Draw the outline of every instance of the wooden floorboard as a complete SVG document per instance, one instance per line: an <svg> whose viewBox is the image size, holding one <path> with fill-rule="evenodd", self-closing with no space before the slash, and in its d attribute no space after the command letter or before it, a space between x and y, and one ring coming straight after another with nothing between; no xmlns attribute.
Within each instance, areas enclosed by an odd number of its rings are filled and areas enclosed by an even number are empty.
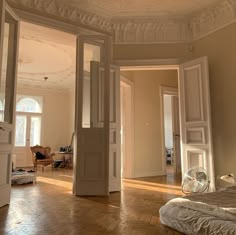
<svg viewBox="0 0 236 235"><path fill-rule="evenodd" d="M171 199L181 195L180 180L175 178L171 175L166 177L157 177L139 178L134 180L126 179L123 180L121 192L111 193L109 197L75 197L72 193L72 170L68 169L59 169L53 171L47 167L43 173L39 169L36 184L18 185L12 187L11 205L0 208L0 234L19 235L45 235L49 234L62 235L75 235L79 234L86 235L107 235L105 234L144 235L160 234L177 235L182 234L160 224L159 217L159 208Z"/></svg>

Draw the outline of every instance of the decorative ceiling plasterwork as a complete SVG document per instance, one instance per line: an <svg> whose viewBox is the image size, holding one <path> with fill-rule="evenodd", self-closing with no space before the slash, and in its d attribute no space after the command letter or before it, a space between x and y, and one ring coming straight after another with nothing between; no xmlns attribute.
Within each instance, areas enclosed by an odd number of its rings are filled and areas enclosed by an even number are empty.
<svg viewBox="0 0 236 235"><path fill-rule="evenodd" d="M58 43L53 43L33 36L27 35L21 35L19 46L20 44L19 52L17 84L18 88L56 89L58 91L67 91L74 87L75 79L75 51L74 47L69 46ZM48 77L47 81L44 80L44 77Z"/></svg>
<svg viewBox="0 0 236 235"><path fill-rule="evenodd" d="M55 0L8 0L9 3L14 7L23 10L36 12L40 14L45 15L45 13L53 16L62 18L78 24L81 24L85 26L93 26L94 28L98 28L102 30L110 32L111 30L111 23L106 17L93 14L72 6L59 3Z"/></svg>
<svg viewBox="0 0 236 235"><path fill-rule="evenodd" d="M79 8L98 15L103 15L109 17L148 17L156 17L181 16L185 16L197 11L205 8L215 3L220 0L177 0L141 0L57 0L57 2L65 3L75 7L79 7Z"/></svg>
<svg viewBox="0 0 236 235"><path fill-rule="evenodd" d="M76 46L75 36L72 37L70 34L36 25L33 25L22 21L20 34L18 68L17 85L18 88L26 88L47 89L61 91L67 91L75 87L75 65L76 55L75 44ZM43 79L48 76L47 80Z"/></svg>
<svg viewBox="0 0 236 235"><path fill-rule="evenodd" d="M140 19L141 20L135 19L113 19L112 30L113 28L113 32L114 38L113 36L114 43L118 44L137 43L137 44L144 43L166 43L185 42L191 40L191 33L189 30L188 25L185 20L180 19L174 20L164 20L166 21L155 19L144 20Z"/></svg>
<svg viewBox="0 0 236 235"><path fill-rule="evenodd" d="M223 0L218 3L218 4L208 8L192 16L189 22L191 32L192 36L192 39L195 40L205 36L212 32L213 32L227 25L236 21L236 0Z"/></svg>
<svg viewBox="0 0 236 235"><path fill-rule="evenodd" d="M199 11L193 15L186 16L183 18L173 18L169 16L164 18L152 16L146 17L110 17L87 12L78 8L81 6L78 3L78 7L67 5L60 3L56 0L7 0L14 7L23 10L29 11L43 15L47 14L53 17L60 17L72 21L72 22L89 26L103 30L107 32L112 32L114 37L114 42L118 44L139 43L160 43L189 42L204 36L229 24L236 21L236 0L225 0L219 1L216 5L210 6L201 11Z"/></svg>
<svg viewBox="0 0 236 235"><path fill-rule="evenodd" d="M183 18L169 19L164 20L159 18L148 18L144 19L130 18L112 18L113 25L112 25L114 36L114 42L118 44L135 43L158 43L162 42L166 43L177 42L190 42L197 39L205 36L212 32L217 30L227 25L236 21L236 0L221 0L218 4L211 6L188 17Z"/></svg>

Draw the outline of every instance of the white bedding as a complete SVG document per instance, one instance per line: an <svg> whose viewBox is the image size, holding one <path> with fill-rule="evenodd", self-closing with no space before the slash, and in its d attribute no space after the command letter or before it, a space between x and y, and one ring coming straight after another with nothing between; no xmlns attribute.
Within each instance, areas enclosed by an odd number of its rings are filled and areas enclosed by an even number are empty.
<svg viewBox="0 0 236 235"><path fill-rule="evenodd" d="M191 195L181 198L177 198L170 201L164 206L160 210L160 218L162 223L175 229L186 234L211 234L236 235L236 186L225 189L227 190L212 193L196 194Z"/></svg>

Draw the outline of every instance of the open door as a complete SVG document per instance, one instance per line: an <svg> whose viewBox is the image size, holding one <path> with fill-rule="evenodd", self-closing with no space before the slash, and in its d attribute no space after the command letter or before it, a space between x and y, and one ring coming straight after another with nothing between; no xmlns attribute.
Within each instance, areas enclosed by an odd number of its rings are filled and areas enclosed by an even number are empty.
<svg viewBox="0 0 236 235"><path fill-rule="evenodd" d="M111 163L113 166L117 165L117 154L112 150L113 142L119 140L120 136L120 132L115 130L120 129L113 124L119 122L119 118L116 119L120 112L114 112L116 104L120 100L115 97L120 93L114 94L119 88L119 81L117 81L113 71L110 64L111 58L111 38L107 36L90 35L86 36L79 36L77 46L78 50L77 57L77 66L76 105L75 143L76 141L75 152L75 168L74 193L77 195L108 195L111 190L113 191L110 186L111 176L117 173L111 172ZM112 168L113 171L117 169ZM118 189L114 187L116 191Z"/></svg>
<svg viewBox="0 0 236 235"><path fill-rule="evenodd" d="M179 107L179 97L177 96L173 96L171 97L172 113L172 122L173 140L173 163L174 167L175 175L179 176L181 173L181 164L180 145L180 132Z"/></svg>
<svg viewBox="0 0 236 235"><path fill-rule="evenodd" d="M121 134L120 111L120 68L117 66L112 65L111 67L110 74L110 124L109 128L110 136L110 144L109 146L110 148L109 153L110 151L109 168L109 192L121 191Z"/></svg>
<svg viewBox="0 0 236 235"><path fill-rule="evenodd" d="M0 15L1 19L0 38L0 207L10 203L11 181L12 153L14 145L14 128L15 118L14 119L15 102L16 84L17 64L19 23L18 19L10 7L6 3L4 0L0 0Z"/></svg>
<svg viewBox="0 0 236 235"><path fill-rule="evenodd" d="M109 107L110 111L109 122L109 192L120 191L121 189L121 149L120 120L120 68L114 65L110 65L110 85L109 89L110 97ZM103 126L104 121L103 108L102 102L104 94L103 90L104 84L104 66L100 63L92 60L91 65L91 90L90 99L91 97L90 110L91 110L90 115L91 125L98 128Z"/></svg>
<svg viewBox="0 0 236 235"><path fill-rule="evenodd" d="M215 191L215 179L214 172L213 151L212 147L211 124L210 99L210 95L208 71L208 61L206 56L180 65L179 83L180 99L180 115L181 135L182 139L181 144L182 168L182 176L192 167L202 167L206 169L210 182L210 190Z"/></svg>

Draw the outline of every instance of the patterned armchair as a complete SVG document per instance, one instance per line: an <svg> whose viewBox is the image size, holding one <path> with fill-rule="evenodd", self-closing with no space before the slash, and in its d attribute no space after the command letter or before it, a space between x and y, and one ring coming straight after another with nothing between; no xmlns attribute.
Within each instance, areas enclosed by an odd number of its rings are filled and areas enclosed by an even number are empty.
<svg viewBox="0 0 236 235"><path fill-rule="evenodd" d="M38 171L37 170L37 166L40 165L42 166L42 171L44 171L44 167L51 165L53 170L53 165L54 161L53 156L56 154L52 153L51 152L51 148L49 147L45 147L37 145L35 146L30 147L32 153L32 157L34 168L34 170Z"/></svg>

